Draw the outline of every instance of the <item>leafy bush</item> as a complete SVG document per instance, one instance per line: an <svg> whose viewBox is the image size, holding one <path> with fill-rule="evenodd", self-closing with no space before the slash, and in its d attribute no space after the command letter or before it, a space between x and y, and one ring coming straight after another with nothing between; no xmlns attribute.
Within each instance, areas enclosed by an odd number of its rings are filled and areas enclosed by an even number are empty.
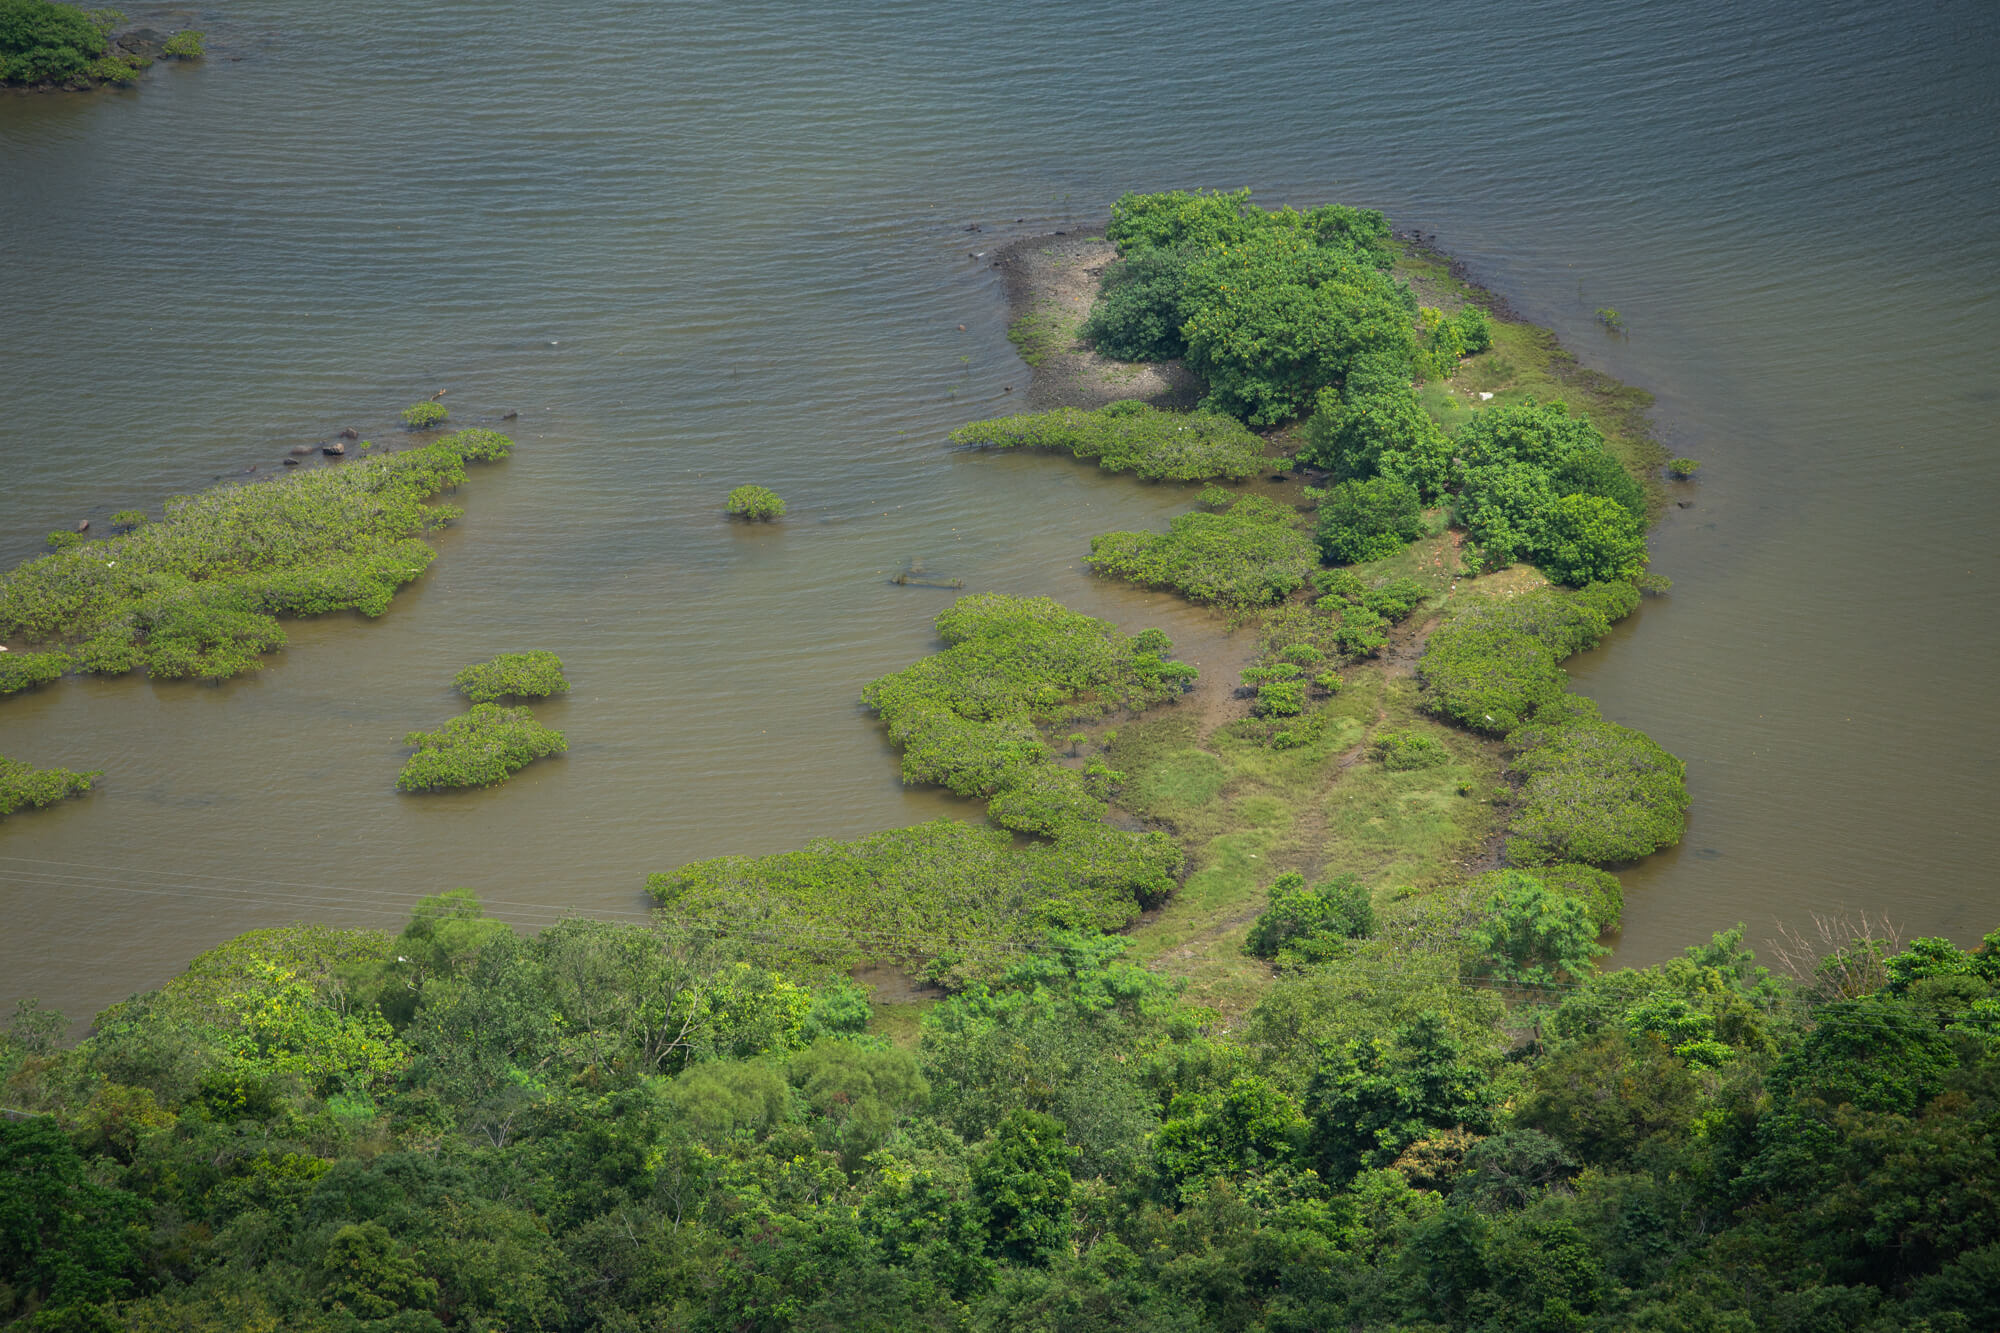
<svg viewBox="0 0 2000 1333"><path fill-rule="evenodd" d="M468 666L454 677L453 686L473 703L493 702L507 698L539 698L568 691L570 687L562 673L562 664L554 653L542 649L523 653L501 654L485 663Z"/></svg>
<svg viewBox="0 0 2000 1333"><path fill-rule="evenodd" d="M1419 493L1409 485L1386 476L1341 483L1325 494L1318 508L1318 543L1323 556L1329 563L1354 564L1389 556L1424 533Z"/></svg>
<svg viewBox="0 0 2000 1333"><path fill-rule="evenodd" d="M1586 417L1571 417L1563 403L1543 405L1531 400L1487 408L1459 431L1457 469L1461 488L1455 504L1456 518L1483 548L1490 563L1498 567L1519 558L1562 558L1557 548L1577 542L1583 512L1572 506L1558 512L1555 502L1569 495L1601 496L1623 507L1642 530L1646 510L1643 490L1605 450L1603 438ZM1584 545L1593 550L1613 537L1595 533ZM1561 529L1551 529L1551 519L1561 512Z"/></svg>
<svg viewBox="0 0 2000 1333"><path fill-rule="evenodd" d="M1649 560L1642 521L1616 501L1599 495L1570 494L1556 498L1543 516L1537 564L1555 582L1576 586L1604 582L1631 581L1642 575Z"/></svg>
<svg viewBox="0 0 2000 1333"><path fill-rule="evenodd" d="M955 430L950 438L956 444L1000 448L1023 447L1065 450L1082 459L1095 458L1105 471L1130 471L1145 479L1189 481L1221 477L1237 481L1258 474L1263 464L1264 442L1232 418L1205 412L1185 414L1161 411L1137 400L1123 400L1093 411L1069 408L973 423Z"/></svg>
<svg viewBox="0 0 2000 1333"><path fill-rule="evenodd" d="M1236 246L1218 249L1190 267L1187 280L1186 364L1209 385L1211 403L1253 424L1274 424L1307 411L1322 388L1343 383L1357 364L1371 365L1371 379L1408 382L1414 372L1415 345L1407 292L1362 255L1347 249L1323 247L1296 233L1269 231Z"/></svg>
<svg viewBox="0 0 2000 1333"><path fill-rule="evenodd" d="M1172 644L1156 631L1129 638L1107 623L1071 611L1050 599L981 594L962 598L935 621L947 649L866 685L861 699L882 716L892 742L903 748L902 777L906 783L939 783L959 795L989 799L989 817L1009 828L1052 835L1068 823L1101 819L1106 805L1075 770L1058 765L1041 728L1123 707L1138 709L1179 695L1195 669L1162 659Z"/></svg>
<svg viewBox="0 0 2000 1333"><path fill-rule="evenodd" d="M1425 585L1410 577L1405 576L1390 579L1363 594L1362 604L1392 623L1397 623L1407 618L1432 592Z"/></svg>
<svg viewBox="0 0 2000 1333"><path fill-rule="evenodd" d="M1083 329L1102 352L1135 360L1185 355L1190 367L1208 382L1214 405L1255 425L1275 422L1303 411L1319 388L1339 382L1366 362L1371 382L1410 378L1415 350L1407 292L1385 275L1395 253L1382 214L1337 206L1268 212L1250 204L1248 190L1229 194L1182 193L1124 196L1115 204L1107 235L1125 258L1105 275L1102 296Z"/></svg>
<svg viewBox="0 0 2000 1333"><path fill-rule="evenodd" d="M31 84L60 83L86 76L93 64L107 53L108 42L105 32L79 7L40 0L0 0L0 82Z"/></svg>
<svg viewBox="0 0 2000 1333"><path fill-rule="evenodd" d="M109 519L111 524L118 532L128 532L147 523L147 516L144 510L128 509L114 512Z"/></svg>
<svg viewBox="0 0 2000 1333"><path fill-rule="evenodd" d="M1387 731L1377 735L1371 747L1373 756L1390 771L1406 771L1437 766L1450 761L1450 752L1436 738L1419 732L1403 731Z"/></svg>
<svg viewBox="0 0 2000 1333"><path fill-rule="evenodd" d="M1195 512L1175 517L1167 534L1116 532L1094 537L1087 563L1099 574L1123 578L1148 587L1173 587L1191 600L1246 606L1279 602L1303 585L1316 562L1316 552L1291 511L1259 496L1245 495L1221 512Z"/></svg>
<svg viewBox="0 0 2000 1333"><path fill-rule="evenodd" d="M1527 873L1554 893L1582 902L1599 932L1616 929L1622 920L1622 884L1611 872L1580 863L1558 863L1538 866Z"/></svg>
<svg viewBox="0 0 2000 1333"><path fill-rule="evenodd" d="M1484 878L1491 891L1485 903L1486 916L1472 927L1467 937L1476 973L1505 981L1540 986L1569 984L1587 978L1595 970L1595 959L1611 951L1597 943L1598 928L1582 901L1554 893L1530 875L1516 871L1502 871Z"/></svg>
<svg viewBox="0 0 2000 1333"><path fill-rule="evenodd" d="M1417 669L1426 707L1472 730L1502 736L1518 728L1540 709L1565 697L1568 679L1558 663L1599 641L1613 622L1634 610L1640 594L1628 584L1600 584L1569 594L1544 589L1467 610L1433 631Z"/></svg>
<svg viewBox="0 0 2000 1333"><path fill-rule="evenodd" d="M751 521L766 521L782 517L786 511L785 503L773 490L757 485L742 485L731 490L726 499L726 514Z"/></svg>
<svg viewBox="0 0 2000 1333"><path fill-rule="evenodd" d="M478 787L496 784L536 759L567 751L564 735L539 724L526 708L505 708L481 702L434 732L412 731L404 737L403 743L417 748L403 766L396 785L402 791L418 791L460 787Z"/></svg>
<svg viewBox="0 0 2000 1333"><path fill-rule="evenodd" d="M162 47L163 55L177 59L199 59L205 54L204 33L193 30L184 30L174 34L167 39Z"/></svg>
<svg viewBox="0 0 2000 1333"><path fill-rule="evenodd" d="M1271 680L1258 686L1255 710L1258 715L1268 717L1287 717L1296 716L1303 712L1306 704L1306 684L1300 680Z"/></svg>
<svg viewBox="0 0 2000 1333"><path fill-rule="evenodd" d="M81 794L90 788L94 779L102 775L101 771L78 772L62 769L37 769L23 762L0 757L0 817L22 809L44 807L67 797Z"/></svg>
<svg viewBox="0 0 2000 1333"><path fill-rule="evenodd" d="M1701 467L1701 463L1697 460L1685 457L1678 457L1669 461L1667 467L1670 474L1677 479L1686 480L1695 476Z"/></svg>
<svg viewBox="0 0 2000 1333"><path fill-rule="evenodd" d="M1130 834L1079 819L1062 823L1052 839L1021 843L1005 830L942 818L915 827L885 831L853 842L815 840L799 851L767 856L719 856L648 878L648 893L680 921L709 922L790 951L802 961L843 968L868 957L897 960L955 955L983 974L1009 960L1011 946L1051 928L1118 929L1173 891L1182 868L1182 853L1164 834Z"/></svg>
<svg viewBox="0 0 2000 1333"><path fill-rule="evenodd" d="M65 529L57 529L48 533L46 539L47 546L55 551L65 551L81 545L85 540L83 535L75 530Z"/></svg>
<svg viewBox="0 0 2000 1333"><path fill-rule="evenodd" d="M433 401L424 401L412 405L403 410L401 418L405 425L416 430L426 430L436 428L448 419L448 410L443 404Z"/></svg>
<svg viewBox="0 0 2000 1333"><path fill-rule="evenodd" d="M1340 480L1360 480L1379 475L1395 479L1413 487L1426 503L1443 497L1452 480L1453 445L1405 383L1377 392L1353 395L1330 389L1319 392L1314 413L1303 428L1306 444L1299 457L1308 464L1331 471Z"/></svg>
<svg viewBox="0 0 2000 1333"><path fill-rule="evenodd" d="M1372 934L1375 920L1369 892L1356 875L1347 874L1307 887L1303 876L1293 871L1279 876L1268 889L1269 907L1255 920L1245 944L1245 953L1258 958L1284 960L1288 952L1303 962L1338 951L1338 943Z"/></svg>
<svg viewBox="0 0 2000 1333"><path fill-rule="evenodd" d="M512 442L492 431L465 430L402 454L169 500L164 518L114 537L27 562L0 578L0 635L38 641L71 640L78 671L113 674L142 667L155 675L219 678L257 665L257 655L285 642L275 616L303 617L347 609L380 616L397 590L423 572L436 553L418 536L452 521L460 511L427 500L464 480L466 463L505 457Z"/></svg>
<svg viewBox="0 0 2000 1333"><path fill-rule="evenodd" d="M1689 801L1683 763L1638 731L1602 720L1591 701L1571 696L1558 717L1552 709L1508 739L1519 750L1510 768L1526 779L1522 803L1509 829L1508 856L1519 863L1559 862L1614 863L1632 861L1681 840Z"/></svg>
<svg viewBox="0 0 2000 1333"><path fill-rule="evenodd" d="M1342 657L1355 660L1373 656L1387 643L1387 622L1381 615L1364 605L1350 605L1339 611L1339 622L1333 630L1334 643Z"/></svg>
<svg viewBox="0 0 2000 1333"><path fill-rule="evenodd" d="M71 667L72 661L68 654L58 651L45 652L8 652L0 655L0 697L50 682L58 678Z"/></svg>
<svg viewBox="0 0 2000 1333"><path fill-rule="evenodd" d="M1186 250L1140 250L1105 271L1099 297L1079 331L1101 355L1129 361L1162 361L1184 356L1187 347L1181 329L1189 314L1183 305L1190 257Z"/></svg>

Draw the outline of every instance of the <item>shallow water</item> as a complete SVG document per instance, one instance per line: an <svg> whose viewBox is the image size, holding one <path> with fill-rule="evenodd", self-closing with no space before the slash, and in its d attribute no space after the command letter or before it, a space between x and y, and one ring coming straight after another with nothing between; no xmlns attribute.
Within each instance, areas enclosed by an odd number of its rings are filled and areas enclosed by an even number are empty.
<svg viewBox="0 0 2000 1333"><path fill-rule="evenodd" d="M437 564L379 623L306 622L267 671L220 687L74 680L0 705L0 754L110 773L89 798L0 823L1 987L82 1013L158 980L233 931L304 918L393 926L416 894L471 884L529 924L565 909L638 914L644 874L718 852L777 850L970 808L896 783L894 760L855 692L932 647L928 622L951 594L887 584L911 558L974 589L1045 592L1126 624L1197 636L1204 620L1163 598L1092 582L1079 563L1091 532L1163 522L1190 498L1051 460L952 453L942 437L961 420L1006 410L1025 382L987 251L1010 236L1097 223L1120 190L1252 184L1265 204L1344 199L1421 228L1593 365L1655 391L1668 445L1703 459L1702 481L1655 535L1656 565L1677 587L1574 668L1582 689L1689 760L1696 814L1685 846L1631 871L1622 959L1647 962L1741 919L1755 942L1817 910L1862 909L1968 942L1997 923L1992 503L2000 496L1991 351L2000 341L2000 87L1990 77L2000 12L1983 3L1626 7L1557 3L1321 14L1267 2L1157 22L1110 3L880 4L861 11L758 3L356 4L261 3L198 11L211 58L96 96L0 96L1 560L31 556L47 530L207 484L351 425L386 441L399 408L442 387L458 424L517 410L515 458L474 472ZM542 711L572 748L494 791L415 800L393 793L401 733L451 714L450 675L467 661L526 646L557 650L577 688ZM721 523L721 493L745 479L775 486L793 511L768 531ZM1609 336L1590 313L1610 305L1629 333Z"/></svg>

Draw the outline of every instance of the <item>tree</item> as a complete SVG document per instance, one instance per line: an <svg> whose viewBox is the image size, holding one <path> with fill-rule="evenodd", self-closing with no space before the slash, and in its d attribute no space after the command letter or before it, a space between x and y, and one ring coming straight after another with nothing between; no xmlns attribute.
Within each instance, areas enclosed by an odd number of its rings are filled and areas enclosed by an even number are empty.
<svg viewBox="0 0 2000 1333"><path fill-rule="evenodd" d="M417 1265L381 1223L371 1220L345 1226L336 1232L321 1262L326 1279L323 1299L329 1308L344 1309L363 1319L382 1319L406 1309L424 1309L437 1300L438 1284L422 1274Z"/></svg>
<svg viewBox="0 0 2000 1333"><path fill-rule="evenodd" d="M1354 396L1324 389L1317 398L1317 409L1305 427L1306 448L1299 453L1302 462L1330 470L1340 480L1361 480L1381 474L1414 487L1424 501L1434 501L1443 494L1451 479L1452 445L1406 384L1387 392Z"/></svg>
<svg viewBox="0 0 2000 1333"><path fill-rule="evenodd" d="M1043 1267L1068 1251L1071 1201L1074 1187L1069 1165L1075 1154L1065 1143L1061 1124L1051 1116L1017 1109L1002 1121L993 1141L975 1163L970 1174L975 1197L986 1212L989 1247L1003 1261Z"/></svg>
<svg viewBox="0 0 2000 1333"><path fill-rule="evenodd" d="M1386 557L1423 534L1422 508L1416 488L1386 475L1359 481L1342 482L1327 493L1318 508L1318 541L1322 555L1329 563L1352 564Z"/></svg>
<svg viewBox="0 0 2000 1333"><path fill-rule="evenodd" d="M1537 563L1554 581L1575 587L1597 582L1629 581L1642 575L1649 560L1642 523L1616 501L1599 495L1570 494L1559 497L1549 505L1543 520L1543 532L1537 544Z"/></svg>
<svg viewBox="0 0 2000 1333"><path fill-rule="evenodd" d="M1346 1183L1359 1171L1389 1166L1411 1144L1437 1130L1461 1126L1482 1133L1492 1124L1490 1083L1483 1071L1465 1060L1463 1050L1438 1014L1428 1011L1384 1040L1376 1038L1353 1041L1327 1059L1313 1076L1306 1095L1312 1148L1328 1181Z"/></svg>
<svg viewBox="0 0 2000 1333"><path fill-rule="evenodd" d="M1550 892L1541 882L1519 871L1503 871L1496 876L1494 890L1486 901L1486 917L1472 928L1468 940L1478 971L1498 979L1534 985L1555 985L1579 979L1593 971L1595 958L1610 952L1597 943L1598 928L1584 902Z"/></svg>
<svg viewBox="0 0 2000 1333"><path fill-rule="evenodd" d="M1314 941L1322 948L1337 941L1367 936L1374 927L1374 913L1367 889L1355 875L1344 874L1308 887L1302 875L1290 871L1278 877L1267 890L1269 905L1252 926L1244 950L1256 958L1275 959L1288 949L1311 948Z"/></svg>

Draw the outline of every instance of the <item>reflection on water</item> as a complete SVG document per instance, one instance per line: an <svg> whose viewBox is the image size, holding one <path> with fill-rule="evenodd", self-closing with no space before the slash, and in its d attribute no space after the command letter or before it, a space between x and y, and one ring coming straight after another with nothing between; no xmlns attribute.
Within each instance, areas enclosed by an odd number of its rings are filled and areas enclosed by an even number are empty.
<svg viewBox="0 0 2000 1333"><path fill-rule="evenodd" d="M1687 845L1631 873L1623 957L1645 962L1741 918L1761 940L1774 922L1846 903L1968 941L2000 919L1995 860L1990 508L1996 477L1987 350L2000 340L2000 172L1986 59L2000 18L1972 2L1889 16L1868 7L1687 5L1633 12L1569 3L1316 15L1264 2L1148 27L1111 4L890 4L859 13L760 3L312 7L266 0L209 22L211 59L99 97L0 97L0 289L14 332L0 343L0 558L31 556L48 529L192 488L350 427L393 440L398 409L439 389L464 425L517 409L515 459L473 473L437 564L379 623L308 622L266 672L220 686L74 681L0 705L0 754L109 772L89 798L0 825L0 954L11 989L81 1012L151 983L231 931L305 917L393 925L414 895L466 883L530 924L563 910L635 914L644 873L715 852L772 850L970 809L936 793L906 791L858 686L932 648L928 620L954 594L888 582L913 560L969 588L1049 593L1097 614L1198 640L1206 619L1161 597L1094 583L1079 565L1091 532L1165 522L1190 496L1047 459L952 453L942 437L1021 380L987 251L1006 238L1094 220L1121 189L1251 183L1266 202L1348 199L1421 226L1591 363L1658 392L1667 443L1706 465L1654 544L1677 588L1575 668L1582 689L1689 760L1697 810ZM560 653L576 689L540 710L572 748L494 791L413 800L393 793L402 733L451 713L450 675L467 662L530 646ZM720 522L721 495L743 480L777 488L791 513L768 531ZM1589 322L1600 304L1624 312L1624 339Z"/></svg>

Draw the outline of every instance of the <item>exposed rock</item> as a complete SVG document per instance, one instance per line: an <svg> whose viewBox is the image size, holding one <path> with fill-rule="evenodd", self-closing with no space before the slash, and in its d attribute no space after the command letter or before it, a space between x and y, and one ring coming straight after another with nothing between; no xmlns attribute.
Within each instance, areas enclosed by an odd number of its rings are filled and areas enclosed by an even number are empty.
<svg viewBox="0 0 2000 1333"><path fill-rule="evenodd" d="M283 465L289 467L298 466L300 462L299 458L288 456L282 460Z"/></svg>
<svg viewBox="0 0 2000 1333"><path fill-rule="evenodd" d="M82 519L77 522L76 527L76 531L80 533L88 531L91 522L87 519Z"/></svg>
<svg viewBox="0 0 2000 1333"><path fill-rule="evenodd" d="M333 442L322 446L322 453L329 456L343 456L347 450L345 444L340 442Z"/></svg>
<svg viewBox="0 0 2000 1333"><path fill-rule="evenodd" d="M359 438L359 434L357 430L353 428L344 428L338 433L340 438L344 440L355 440Z"/></svg>
<svg viewBox="0 0 2000 1333"><path fill-rule="evenodd" d="M514 410L510 410L502 414L501 420L505 421L509 421L517 419L519 415L518 411Z"/></svg>
<svg viewBox="0 0 2000 1333"><path fill-rule="evenodd" d="M303 444L292 447L288 452L295 457L301 457L311 454L314 450L316 446L307 444Z"/></svg>

